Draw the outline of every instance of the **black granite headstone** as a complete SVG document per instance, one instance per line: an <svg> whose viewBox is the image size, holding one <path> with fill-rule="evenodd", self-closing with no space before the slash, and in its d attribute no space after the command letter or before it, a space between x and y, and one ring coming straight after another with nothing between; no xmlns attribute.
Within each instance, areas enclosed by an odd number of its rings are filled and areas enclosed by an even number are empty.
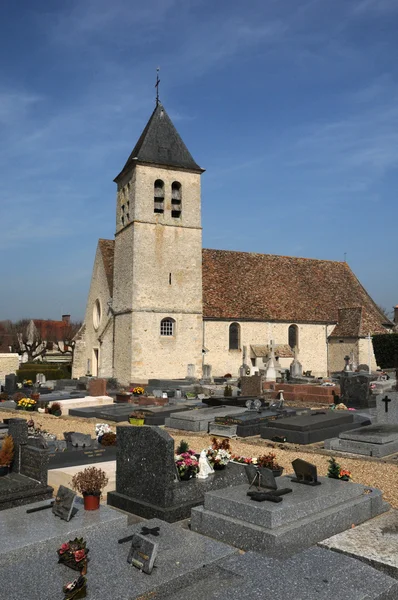
<svg viewBox="0 0 398 600"><path fill-rule="evenodd" d="M59 517L63 520L68 521L72 518L73 506L76 495L74 491L60 484L53 506L52 507L52 511L54 515Z"/></svg>
<svg viewBox="0 0 398 600"><path fill-rule="evenodd" d="M17 378L15 374L9 374L5 376L5 382L4 391L9 395L13 395L17 388Z"/></svg>
<svg viewBox="0 0 398 600"><path fill-rule="evenodd" d="M295 473L296 477L291 479L292 482L294 482L314 486L321 485L317 478L317 467L310 463L301 459L295 459L292 463Z"/></svg>
<svg viewBox="0 0 398 600"><path fill-rule="evenodd" d="M144 572L148 574L152 572L155 560L158 550L158 543L154 542L145 536L138 534L134 534L132 540L132 545L127 560L128 563Z"/></svg>
<svg viewBox="0 0 398 600"><path fill-rule="evenodd" d="M77 432L73 432L70 436L71 442L74 447L87 447L91 446L92 442L91 436L89 434L85 434Z"/></svg>
<svg viewBox="0 0 398 600"><path fill-rule="evenodd" d="M262 467L256 467L253 465L246 465L246 471L247 477L250 484L250 487L255 486L259 488L268 488L273 490L277 490L277 484L274 476L272 470Z"/></svg>

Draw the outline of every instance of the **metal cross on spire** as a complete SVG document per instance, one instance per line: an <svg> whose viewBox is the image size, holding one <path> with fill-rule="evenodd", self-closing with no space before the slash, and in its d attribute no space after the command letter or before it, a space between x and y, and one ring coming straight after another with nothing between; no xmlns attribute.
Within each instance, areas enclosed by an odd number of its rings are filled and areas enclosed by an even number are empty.
<svg viewBox="0 0 398 600"><path fill-rule="evenodd" d="M158 66L156 70L157 71L157 75L155 87L156 89L156 106L158 106L159 102L159 85L160 81L159 76L159 72L160 68Z"/></svg>

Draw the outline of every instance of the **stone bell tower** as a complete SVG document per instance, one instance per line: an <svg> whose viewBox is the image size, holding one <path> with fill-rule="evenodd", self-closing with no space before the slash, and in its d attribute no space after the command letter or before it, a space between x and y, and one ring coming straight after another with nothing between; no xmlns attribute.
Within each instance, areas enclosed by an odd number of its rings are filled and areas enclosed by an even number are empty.
<svg viewBox="0 0 398 600"><path fill-rule="evenodd" d="M114 316L114 375L122 383L138 382L153 378L185 378L188 363L195 364L196 376L201 376L202 338L202 246L200 181L203 170L196 164L161 103L157 102L155 109L123 169L115 179L117 186L116 217L112 312Z"/></svg>

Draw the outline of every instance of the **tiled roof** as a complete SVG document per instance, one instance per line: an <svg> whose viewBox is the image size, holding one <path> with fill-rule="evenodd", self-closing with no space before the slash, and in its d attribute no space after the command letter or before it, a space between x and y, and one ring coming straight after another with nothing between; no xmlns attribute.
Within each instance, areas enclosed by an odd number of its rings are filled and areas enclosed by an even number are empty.
<svg viewBox="0 0 398 600"><path fill-rule="evenodd" d="M33 319L33 322L42 340L48 340L54 338L54 341L63 341L67 335L67 331L69 331L69 324L64 321L49 320L37 319Z"/></svg>
<svg viewBox="0 0 398 600"><path fill-rule="evenodd" d="M282 256L217 250L203 249L203 304L204 318L237 320L241 319L270 321L338 323L338 309L347 307L360 306L364 307L366 326L371 328L371 332L382 329L382 323L393 324L383 315L345 262L341 262Z"/></svg>
<svg viewBox="0 0 398 600"><path fill-rule="evenodd" d="M113 280L114 258L114 240L101 239L100 238L98 242L102 257L107 280L111 298L113 294Z"/></svg>
<svg viewBox="0 0 398 600"><path fill-rule="evenodd" d="M116 177L115 181L132 166L137 162L163 165L201 172L203 171L194 160L174 126L163 106L159 103L154 110L147 124L134 148L120 174Z"/></svg>

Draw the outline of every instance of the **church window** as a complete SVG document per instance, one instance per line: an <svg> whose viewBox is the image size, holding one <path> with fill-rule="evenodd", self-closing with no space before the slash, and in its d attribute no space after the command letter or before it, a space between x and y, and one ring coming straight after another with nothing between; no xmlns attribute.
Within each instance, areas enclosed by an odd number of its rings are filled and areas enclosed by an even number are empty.
<svg viewBox="0 0 398 600"><path fill-rule="evenodd" d="M128 212L126 215L128 222L130 220L130 216Z"/></svg>
<svg viewBox="0 0 398 600"><path fill-rule="evenodd" d="M232 323L229 327L229 350L238 350L240 347L240 325L237 323Z"/></svg>
<svg viewBox="0 0 398 600"><path fill-rule="evenodd" d="M294 349L298 347L298 329L297 325L290 325L288 331L288 343L291 349Z"/></svg>
<svg viewBox="0 0 398 600"><path fill-rule="evenodd" d="M125 222L124 216L123 215L121 219L122 222L122 226L124 226L124 222Z"/></svg>
<svg viewBox="0 0 398 600"><path fill-rule="evenodd" d="M164 212L164 182L159 179L155 181L154 188L154 213L163 214Z"/></svg>
<svg viewBox="0 0 398 600"><path fill-rule="evenodd" d="M178 182L172 182L172 197L171 204L172 202L171 210L171 214L173 218L180 218L182 210L182 185Z"/></svg>
<svg viewBox="0 0 398 600"><path fill-rule="evenodd" d="M175 321L171 318L163 318L160 324L160 335L163 336L167 336L169 337L174 336L175 332Z"/></svg>
<svg viewBox="0 0 398 600"><path fill-rule="evenodd" d="M99 299L97 299L94 304L93 311L93 325L95 330L97 330L100 324L102 315L101 312L101 305Z"/></svg>

